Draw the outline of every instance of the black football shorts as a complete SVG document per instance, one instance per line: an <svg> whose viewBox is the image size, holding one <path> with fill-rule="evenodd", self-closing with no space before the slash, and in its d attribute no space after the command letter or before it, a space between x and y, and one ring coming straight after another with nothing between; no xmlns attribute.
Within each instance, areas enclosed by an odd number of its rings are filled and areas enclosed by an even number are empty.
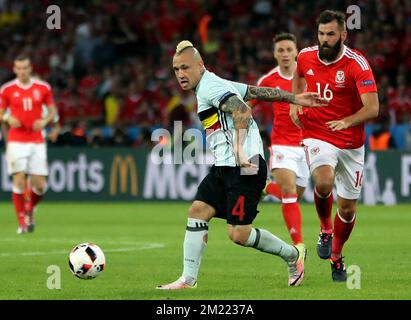
<svg viewBox="0 0 411 320"><path fill-rule="evenodd" d="M258 213L257 207L260 200L262 191L265 187L267 175L267 166L265 160L259 155L251 159L250 161L257 164L259 168L258 173L254 175L247 175L241 174L240 167L218 166L212 166L208 174L199 185L195 200L204 202L216 209L216 217L226 219L227 223L233 225L247 225L252 223Z"/></svg>

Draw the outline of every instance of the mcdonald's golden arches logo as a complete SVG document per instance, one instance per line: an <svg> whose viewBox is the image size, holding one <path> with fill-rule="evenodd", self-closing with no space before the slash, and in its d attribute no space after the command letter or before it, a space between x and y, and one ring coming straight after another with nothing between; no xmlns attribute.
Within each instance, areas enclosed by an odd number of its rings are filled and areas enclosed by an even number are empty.
<svg viewBox="0 0 411 320"><path fill-rule="evenodd" d="M120 181L120 193L127 193L129 177L130 177L130 188L132 196L138 196L138 174L134 158L130 155L125 156L124 158L120 155L116 155L113 160L111 168L110 181L110 195L113 196L117 195L118 181L118 176Z"/></svg>

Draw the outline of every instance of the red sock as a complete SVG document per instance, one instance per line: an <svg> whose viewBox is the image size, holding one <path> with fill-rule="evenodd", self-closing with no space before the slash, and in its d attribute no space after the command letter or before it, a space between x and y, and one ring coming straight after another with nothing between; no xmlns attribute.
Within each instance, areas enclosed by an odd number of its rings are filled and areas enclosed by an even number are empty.
<svg viewBox="0 0 411 320"><path fill-rule="evenodd" d="M338 209L334 220L334 237L332 243L332 258L338 259L341 255L343 247L345 243L348 239L353 229L355 222L355 215L354 218L350 221L343 221L339 214Z"/></svg>
<svg viewBox="0 0 411 320"><path fill-rule="evenodd" d="M12 198L14 205L17 217L18 222L21 227L26 227L25 218L25 207L24 194L18 194L13 192L12 194Z"/></svg>
<svg viewBox="0 0 411 320"><path fill-rule="evenodd" d="M25 208L26 214L31 211L31 189L29 180L26 180L26 184L24 192L25 206Z"/></svg>
<svg viewBox="0 0 411 320"><path fill-rule="evenodd" d="M297 194L291 194L293 195L285 194L282 199L282 211L284 219L288 229L289 233L294 245L296 245L303 242L302 238L301 225L302 223L301 218L301 214L299 205L297 201Z"/></svg>
<svg viewBox="0 0 411 320"><path fill-rule="evenodd" d="M315 205L319 219L320 219L321 229L322 232L331 233L333 228L332 223L332 215L333 197L332 192L328 195L327 196L323 196L319 194L316 187L315 186L314 193L314 197Z"/></svg>
<svg viewBox="0 0 411 320"><path fill-rule="evenodd" d="M30 194L31 203L30 201L31 207L32 211L34 207L43 199L43 195L40 195L36 193L32 190L31 191L31 196Z"/></svg>
<svg viewBox="0 0 411 320"><path fill-rule="evenodd" d="M267 185L266 190L267 193L276 197L279 199L282 199L282 196L280 186L278 184L271 182L271 183Z"/></svg>
<svg viewBox="0 0 411 320"><path fill-rule="evenodd" d="M33 210L38 203L43 199L43 195L39 195L32 190L31 191L30 196L30 200L26 208L26 211L28 215L30 225L33 221Z"/></svg>

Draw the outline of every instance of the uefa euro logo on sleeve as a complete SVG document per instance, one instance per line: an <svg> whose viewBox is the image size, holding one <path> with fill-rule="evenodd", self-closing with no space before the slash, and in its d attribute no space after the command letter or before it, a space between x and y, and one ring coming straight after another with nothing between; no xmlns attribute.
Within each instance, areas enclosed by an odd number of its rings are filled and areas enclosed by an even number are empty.
<svg viewBox="0 0 411 320"><path fill-rule="evenodd" d="M365 80L361 81L361 86L370 86L374 84L373 80Z"/></svg>

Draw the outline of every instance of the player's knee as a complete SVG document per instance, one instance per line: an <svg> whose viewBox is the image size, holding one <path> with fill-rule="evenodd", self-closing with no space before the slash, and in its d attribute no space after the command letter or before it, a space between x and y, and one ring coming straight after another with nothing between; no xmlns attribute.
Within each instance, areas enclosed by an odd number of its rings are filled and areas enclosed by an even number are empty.
<svg viewBox="0 0 411 320"><path fill-rule="evenodd" d="M295 186L291 184L291 185L286 184L281 186L281 191L282 195L289 195L296 194L297 192L297 191Z"/></svg>
<svg viewBox="0 0 411 320"><path fill-rule="evenodd" d="M239 230L234 228L230 233L229 231L229 236L232 241L237 244L243 246L245 245L249 237L249 232L248 232L245 230Z"/></svg>
<svg viewBox="0 0 411 320"><path fill-rule="evenodd" d="M315 184L315 188L318 195L325 197L329 195L332 191L333 189L335 176L331 168L325 167L321 167L316 169L313 173L313 177Z"/></svg>
<svg viewBox="0 0 411 320"><path fill-rule="evenodd" d="M190 206L188 210L188 216L191 218L199 218L200 213L200 209L196 206L194 204Z"/></svg>
<svg viewBox="0 0 411 320"><path fill-rule="evenodd" d="M212 208L205 205L194 202L190 207L188 210L188 217L191 218L199 219L203 220L208 221L212 218L213 215Z"/></svg>
<svg viewBox="0 0 411 320"><path fill-rule="evenodd" d="M45 185L41 185L41 186L32 187L33 192L37 194L38 195L43 195L46 191L46 187Z"/></svg>
<svg viewBox="0 0 411 320"><path fill-rule="evenodd" d="M325 197L331 193L333 189L334 183L334 181L330 179L323 179L319 181L318 180L315 186L317 193L321 196Z"/></svg>
<svg viewBox="0 0 411 320"><path fill-rule="evenodd" d="M350 205L346 205L346 206L343 205L338 208L338 212L341 217L346 220L350 220L354 217L355 213L355 206Z"/></svg>
<svg viewBox="0 0 411 320"><path fill-rule="evenodd" d="M24 182L22 182L18 181L13 184L14 189L21 190L23 192L25 188Z"/></svg>
<svg viewBox="0 0 411 320"><path fill-rule="evenodd" d="M21 177L14 177L13 182L13 192L18 193L23 193L25 188L25 182L24 177L20 178Z"/></svg>

